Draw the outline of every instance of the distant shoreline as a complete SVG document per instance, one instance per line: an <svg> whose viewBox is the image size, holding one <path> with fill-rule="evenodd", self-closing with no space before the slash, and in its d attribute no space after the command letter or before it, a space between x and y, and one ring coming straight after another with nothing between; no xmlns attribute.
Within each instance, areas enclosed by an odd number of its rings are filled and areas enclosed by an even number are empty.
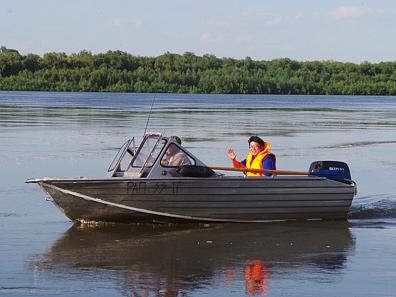
<svg viewBox="0 0 396 297"><path fill-rule="evenodd" d="M40 56L33 54L22 55L16 50L0 47L0 91L55 91L78 92L122 92L155 93L230 94L307 95L370 95L379 96L396 95L396 62L364 63L359 64L330 61L316 61L300 62L286 58L267 61L255 61L248 57L240 60L229 58L218 58L213 55L198 56L188 52L182 55L166 53L157 57L147 57L135 56L119 51L110 51L98 55L84 50L77 54L49 53Z"/></svg>

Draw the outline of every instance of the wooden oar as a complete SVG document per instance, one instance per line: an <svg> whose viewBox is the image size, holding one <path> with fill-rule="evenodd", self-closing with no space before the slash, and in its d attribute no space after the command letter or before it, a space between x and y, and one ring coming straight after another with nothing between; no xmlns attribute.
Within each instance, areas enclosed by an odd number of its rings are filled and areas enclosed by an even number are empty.
<svg viewBox="0 0 396 297"><path fill-rule="evenodd" d="M264 170L257 169L239 168L227 167L213 166L209 166L210 169L214 170L229 171L244 172L246 171L256 173L269 173L277 175L310 175L310 172L300 171L278 170L270 170L262 169Z"/></svg>

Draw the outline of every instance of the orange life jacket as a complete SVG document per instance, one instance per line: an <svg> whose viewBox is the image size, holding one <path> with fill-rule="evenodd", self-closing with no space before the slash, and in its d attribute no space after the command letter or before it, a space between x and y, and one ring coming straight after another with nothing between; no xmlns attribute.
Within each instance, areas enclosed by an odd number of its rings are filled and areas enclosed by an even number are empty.
<svg viewBox="0 0 396 297"><path fill-rule="evenodd" d="M270 148L270 144L267 142L265 142L263 151L259 152L253 159L253 156L250 152L246 159L246 168L250 169L257 169L262 170L263 168L262 163L265 157L269 155L273 155L275 157L268 149ZM264 174L260 173L256 173L247 171L245 176L261 176Z"/></svg>

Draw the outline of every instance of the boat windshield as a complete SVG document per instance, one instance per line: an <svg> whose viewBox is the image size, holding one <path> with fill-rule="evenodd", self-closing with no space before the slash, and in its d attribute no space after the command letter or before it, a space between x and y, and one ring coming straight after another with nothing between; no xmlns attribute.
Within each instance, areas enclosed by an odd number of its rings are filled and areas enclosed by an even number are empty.
<svg viewBox="0 0 396 297"><path fill-rule="evenodd" d="M161 135L147 135L136 154L131 164L131 167L134 168L151 167L152 166L166 143L166 140L162 139Z"/></svg>
<svg viewBox="0 0 396 297"><path fill-rule="evenodd" d="M124 143L113 160L111 164L108 169L108 172L112 172L116 169L123 171L127 168L133 156L135 150L136 150L134 141L134 137L133 139L130 139Z"/></svg>

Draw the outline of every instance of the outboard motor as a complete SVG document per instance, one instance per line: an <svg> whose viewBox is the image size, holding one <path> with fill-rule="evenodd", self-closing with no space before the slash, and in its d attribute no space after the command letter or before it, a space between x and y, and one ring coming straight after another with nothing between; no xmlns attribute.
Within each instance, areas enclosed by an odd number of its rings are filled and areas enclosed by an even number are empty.
<svg viewBox="0 0 396 297"><path fill-rule="evenodd" d="M347 164L343 162L337 161L316 161L311 163L309 170L310 175L325 177L329 179L349 184L355 183L351 180L351 176L349 168Z"/></svg>

